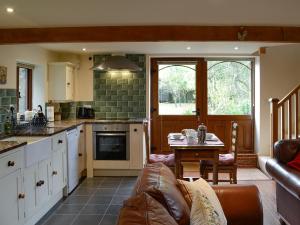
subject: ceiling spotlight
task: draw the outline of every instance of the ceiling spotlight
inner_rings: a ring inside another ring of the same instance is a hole
[[[10,7],[7,7],[6,10],[7,13],[13,13],[14,11],[14,9]]]
[[[87,49],[86,48],[82,48],[82,51],[86,51]]]
[[[191,50],[191,47],[189,46],[185,48],[188,50]]]
[[[240,47],[236,46],[235,45],[234,50],[238,50],[239,48]]]

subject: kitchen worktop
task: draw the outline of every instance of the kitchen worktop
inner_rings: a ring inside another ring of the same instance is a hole
[[[27,142],[10,141],[0,141],[0,154],[4,153],[8,151],[22,146],[27,144]]]
[[[4,139],[5,138],[11,136],[51,136],[64,131],[72,129],[82,124],[110,124],[117,123],[136,124],[143,123],[147,121],[148,120],[142,119],[76,119],[72,120],[64,120],[52,122],[48,122],[47,127],[32,127],[21,129],[16,131],[12,134],[8,136],[0,135],[0,139]],[[26,142],[6,141],[2,141],[0,140],[0,154],[21,146],[27,144]]]

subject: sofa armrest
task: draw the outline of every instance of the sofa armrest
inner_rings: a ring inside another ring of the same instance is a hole
[[[228,225],[263,225],[263,210],[259,191],[255,185],[227,185],[225,186],[213,186],[213,187],[222,206],[224,212],[227,219]]]
[[[275,143],[274,148],[274,157],[278,162],[286,164],[290,161],[294,159],[300,149],[300,139],[288,139],[286,140],[281,140]]]

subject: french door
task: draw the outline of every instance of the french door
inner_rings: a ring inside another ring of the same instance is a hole
[[[235,60],[226,61],[218,60],[208,61],[203,58],[152,58],[151,62],[151,149],[152,153],[168,153],[169,149],[167,139],[167,135],[172,132],[179,132],[183,129],[189,128],[196,129],[200,123],[204,123],[208,128],[208,132],[213,132],[225,143],[224,152],[229,149],[230,137],[230,127],[231,121],[236,120],[239,124],[239,152],[249,153],[253,152],[253,102],[252,81],[253,77],[251,68],[252,62]]]

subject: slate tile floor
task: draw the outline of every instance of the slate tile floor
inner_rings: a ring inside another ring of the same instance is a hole
[[[56,206],[55,209],[39,221],[36,225],[116,225],[119,212],[124,200],[128,199],[136,182],[137,177],[96,177],[94,178],[89,178],[85,179],[73,193],[67,198]]]

